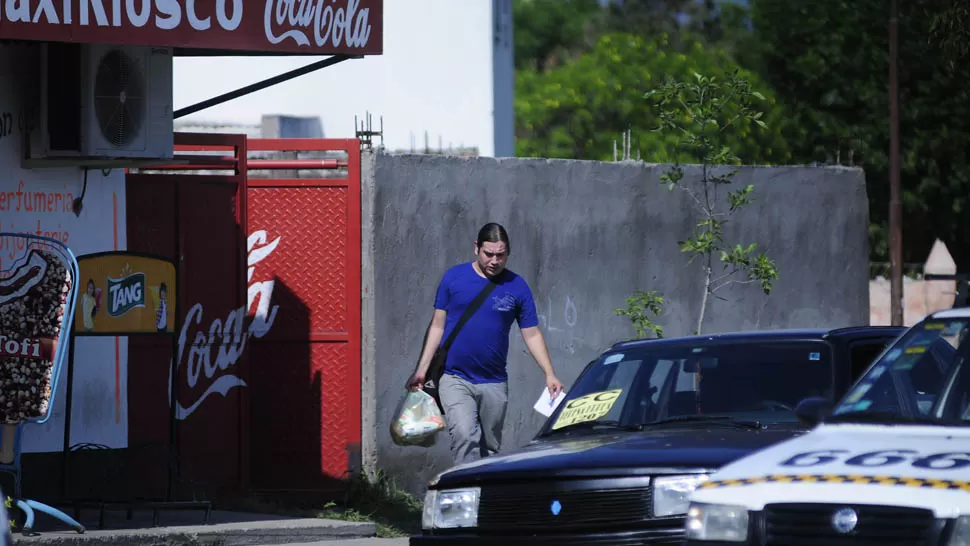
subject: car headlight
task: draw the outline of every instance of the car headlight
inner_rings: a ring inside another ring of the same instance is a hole
[[[687,512],[686,525],[686,535],[689,540],[735,542],[742,542],[747,539],[749,518],[747,510],[743,507],[726,505],[713,504],[691,503]]]
[[[422,529],[432,529],[434,525],[434,513],[436,509],[437,497],[438,492],[435,490],[429,490],[426,492],[422,514]]]
[[[654,517],[672,516],[685,514],[688,509],[690,496],[699,484],[709,479],[708,474],[699,474],[695,475],[683,475],[654,478],[652,496]]]
[[[953,532],[949,541],[948,546],[970,546],[970,517],[966,516],[958,518],[954,526]]]
[[[477,526],[478,511],[480,494],[480,488],[476,487],[441,491],[429,490],[426,495],[422,516],[422,525],[423,529],[470,527]]]

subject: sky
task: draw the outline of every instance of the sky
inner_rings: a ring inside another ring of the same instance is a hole
[[[491,45],[491,0],[392,0],[384,2],[384,55],[350,60],[177,120],[208,123],[258,124],[263,114],[274,114],[321,117],[325,136],[339,138],[354,137],[354,115],[362,119],[369,110],[376,129],[383,114],[384,146],[393,149],[424,148],[424,130],[435,148],[440,138],[444,146],[479,146],[481,155],[490,155],[493,148]],[[174,108],[178,109],[325,58],[319,57],[223,57],[219,58],[176,58],[174,69]]]

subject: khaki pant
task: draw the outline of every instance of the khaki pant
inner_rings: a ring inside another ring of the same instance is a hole
[[[445,413],[445,417],[451,442],[451,451],[455,465],[468,462],[496,454],[500,448],[508,400],[508,382],[476,384],[450,374],[444,374],[440,380],[439,394]]]

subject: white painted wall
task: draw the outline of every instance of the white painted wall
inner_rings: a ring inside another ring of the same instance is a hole
[[[440,135],[443,146],[478,146],[480,155],[493,156],[496,152],[496,122],[501,129],[499,151],[511,149],[511,15],[496,21],[493,15],[502,15],[503,4],[510,4],[510,0],[384,0],[384,54],[347,61],[183,118],[199,122],[220,122],[258,124],[263,113],[321,117],[326,137],[353,137],[354,116],[372,112],[376,125],[383,114],[385,146],[390,149],[424,149],[424,131],[428,132],[430,146],[437,149]],[[174,104],[177,109],[311,63],[324,57],[241,57],[233,58],[176,58],[174,77]]]
[[[126,248],[125,191],[123,171],[114,171],[105,176],[99,171],[90,171],[81,214],[77,216],[71,211],[71,201],[82,191],[83,171],[77,168],[21,170],[19,159],[22,139],[19,120],[23,111],[25,92],[40,79],[34,59],[37,46],[17,45],[0,45],[0,118],[7,112],[14,121],[12,131],[0,138],[0,211],[0,230],[7,232],[26,232],[58,238],[65,242],[76,255],[109,250]],[[75,351],[75,378],[71,434],[71,443],[90,442],[116,448],[127,447],[127,338],[119,338],[117,357],[114,337],[78,339]],[[66,373],[62,373],[51,419],[43,425],[25,426],[23,452],[61,451],[63,441]],[[37,194],[61,196],[62,206],[36,210]],[[18,255],[0,243],[0,267]],[[121,399],[116,406],[116,393]]]

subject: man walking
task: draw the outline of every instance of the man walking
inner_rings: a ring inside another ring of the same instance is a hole
[[[497,453],[500,448],[508,398],[507,360],[511,324],[517,322],[527,348],[545,375],[546,385],[553,399],[563,390],[563,386],[554,373],[543,336],[539,329],[536,308],[530,288],[524,279],[505,267],[511,248],[506,230],[500,224],[490,223],[482,227],[475,242],[475,260],[454,266],[445,272],[438,286],[434,305],[435,310],[425,337],[425,342],[416,370],[407,385],[410,390],[423,387],[434,354],[455,328],[464,312],[489,283],[494,283],[488,296],[459,331],[448,351],[443,375],[438,386],[441,403],[445,411],[455,464],[474,460]]]

